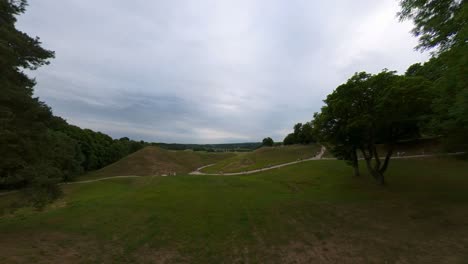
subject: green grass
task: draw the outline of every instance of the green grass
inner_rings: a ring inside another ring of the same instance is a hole
[[[219,153],[195,151],[188,150],[182,151],[175,151],[167,150],[157,147],[146,147],[108,166],[80,177],[80,180],[115,176],[130,175],[147,176],[169,174],[173,173],[182,174],[186,174],[202,166],[215,163],[228,158],[235,156],[235,153]]]
[[[204,168],[201,172],[210,173],[218,173],[237,172],[253,170],[268,167],[275,165],[313,157],[320,151],[320,146],[315,144],[309,145],[294,145],[288,146],[266,147],[261,148],[252,152],[238,154],[238,155],[221,161],[212,166]]]
[[[0,218],[0,263],[184,263],[423,263],[464,263],[468,258],[468,162],[451,159],[424,159],[420,160],[394,160],[388,173],[388,187],[377,187],[367,174],[359,178],[352,177],[350,168],[339,161],[312,161],[252,175],[238,176],[184,176],[110,180],[86,184],[69,185],[65,187],[66,196],[41,212],[26,208]]]

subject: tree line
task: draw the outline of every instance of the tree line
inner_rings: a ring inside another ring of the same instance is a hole
[[[50,59],[54,58],[54,52],[42,48],[39,38],[33,38],[15,28],[16,17],[24,12],[27,5],[25,0],[16,1],[0,0],[0,85],[1,89],[0,106],[0,189],[25,188],[33,193],[29,196],[37,203],[43,203],[61,194],[56,183],[71,180],[76,176],[85,172],[101,168],[145,146],[148,143],[134,141],[127,138],[113,139],[108,135],[68,124],[64,119],[53,115],[51,108],[34,96],[35,80],[25,74],[24,70],[34,70],[41,66],[48,64]]]

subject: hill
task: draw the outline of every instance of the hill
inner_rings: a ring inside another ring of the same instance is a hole
[[[295,161],[299,159],[305,159],[313,157],[320,151],[321,146],[316,144],[309,145],[293,145],[287,146],[263,147],[252,152],[242,153],[230,158],[221,161],[212,166],[206,167],[200,171],[207,173],[234,172],[238,172],[252,170],[289,162]]]
[[[6,212],[0,218],[0,263],[465,263],[468,258],[466,247],[468,240],[468,179],[466,175],[468,163],[461,160],[428,158],[429,159],[394,160],[388,172],[388,185],[385,189],[375,185],[372,178],[364,172],[362,177],[351,177],[352,170],[343,161],[323,160],[307,162],[247,176],[205,176],[147,177],[127,179],[117,179],[91,183],[64,186],[65,196],[40,212],[27,207],[10,214],[5,209],[6,196],[0,202],[0,212]]]
[[[172,174],[172,173],[181,174],[190,172],[201,166],[214,163],[235,156],[233,153],[216,153],[186,150],[184,151],[173,151],[160,148],[158,147],[150,146],[142,149],[110,165],[81,177],[81,179],[127,175],[135,175],[142,176]]]

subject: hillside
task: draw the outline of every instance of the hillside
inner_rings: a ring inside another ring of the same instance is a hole
[[[137,175],[141,176],[158,175],[166,175],[174,173],[178,174],[191,172],[197,168],[205,165],[210,164],[235,156],[233,153],[217,153],[194,151],[189,150],[183,151],[173,151],[162,149],[158,147],[150,146],[140,150],[108,166],[84,176],[80,179],[103,177],[126,175]]]
[[[212,166],[206,167],[200,171],[207,173],[232,172],[238,172],[252,170],[289,162],[295,161],[299,159],[306,159],[315,156],[320,150],[320,146],[315,144],[309,145],[294,145],[288,146],[264,147],[248,153],[242,153],[230,158],[221,161]]]
[[[0,206],[0,234],[0,263],[466,263],[468,253],[466,249],[468,234],[468,179],[466,175],[468,163],[462,160],[429,158],[417,160],[394,160],[388,172],[388,186],[384,189],[377,186],[364,169],[362,177],[352,177],[352,170],[343,161],[327,160],[308,162],[247,176],[209,176],[145,177],[129,179],[117,179],[86,184],[73,184],[64,186],[65,196],[41,212],[27,207],[11,213],[7,201],[15,203],[14,197],[1,197]]]

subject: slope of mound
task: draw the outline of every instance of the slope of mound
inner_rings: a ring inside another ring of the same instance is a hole
[[[207,167],[201,170],[202,172],[209,173],[219,173],[238,172],[258,169],[280,164],[313,157],[320,151],[320,145],[316,144],[312,144],[310,145],[296,145],[272,147],[264,147],[248,153],[242,153],[230,158],[221,161],[212,166]]]
[[[146,176],[153,175],[168,175],[174,173],[181,174],[190,172],[201,166],[215,163],[234,156],[236,154],[230,153],[220,153],[185,151],[173,151],[162,149],[158,147],[146,147],[112,164],[85,176],[84,178],[109,177],[111,176],[130,175]]]

